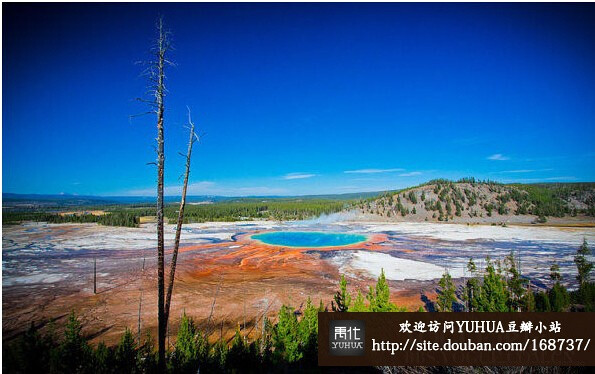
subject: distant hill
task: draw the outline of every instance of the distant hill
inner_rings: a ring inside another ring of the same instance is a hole
[[[111,207],[120,205],[131,206],[149,206],[155,203],[157,198],[149,196],[89,196],[65,194],[56,195],[48,194],[27,194],[3,193],[2,198],[2,205],[3,209],[13,211],[46,210],[55,210],[86,207]],[[327,200],[346,201],[371,198],[379,195],[383,192],[362,192],[360,193],[332,194],[320,195],[288,196],[261,196],[239,197],[213,196],[202,195],[194,196],[188,196],[186,201],[190,204],[203,203],[230,202],[253,202],[257,200],[301,201],[314,200]],[[180,201],[180,196],[165,196],[165,203],[175,203]]]
[[[483,222],[501,223],[508,222],[545,222],[550,217],[581,217],[590,221],[595,220],[595,183],[512,184],[507,185],[489,181],[479,181],[472,178],[468,178],[455,182],[441,179],[431,181],[419,186],[385,193],[376,198],[364,200],[356,205],[361,213],[398,221]]]

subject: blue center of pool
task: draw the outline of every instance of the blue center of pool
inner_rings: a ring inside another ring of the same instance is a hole
[[[367,240],[366,236],[357,234],[335,233],[311,232],[285,231],[276,231],[252,235],[251,238],[262,242],[266,244],[272,245],[294,247],[329,247],[344,246],[363,242]]]

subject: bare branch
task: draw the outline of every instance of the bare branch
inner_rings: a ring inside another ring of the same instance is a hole
[[[194,127],[191,118],[190,110],[188,107],[188,118],[190,126],[188,146],[186,158],[186,167],[180,205],[178,213],[178,218],[174,243],[174,248],[170,268],[170,273],[166,299],[165,304],[165,323],[167,324],[169,315],[174,284],[177,259],[184,216],[184,211],[186,203],[186,199],[189,176],[190,172],[191,158],[193,145],[194,143],[193,138],[195,134]]]

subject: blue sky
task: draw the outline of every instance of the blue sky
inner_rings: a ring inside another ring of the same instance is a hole
[[[146,85],[136,61],[146,59],[158,13],[163,15],[173,34],[175,67],[169,69],[166,105],[166,193],[178,195],[186,142],[186,105],[190,106],[202,137],[193,156],[190,193],[226,195],[284,195],[386,190],[412,185],[437,177],[452,178],[471,176],[509,182],[595,181],[595,7],[591,4],[301,4],[155,4],[29,5],[3,4],[2,192],[114,195],[154,195],[156,169],[146,164],[155,160],[155,117],[128,118],[146,109],[133,99],[143,94]]]

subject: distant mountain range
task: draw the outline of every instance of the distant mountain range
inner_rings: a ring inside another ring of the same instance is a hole
[[[135,205],[133,204],[146,205],[156,203],[156,197],[148,196],[103,196],[83,195],[61,194],[30,194],[2,193],[2,208],[14,209],[53,208],[88,206],[123,205]],[[299,200],[311,199],[342,200],[363,199],[377,196],[383,192],[364,192],[360,193],[334,194],[317,195],[295,196],[264,196],[232,197],[203,195],[191,196],[186,197],[189,204],[196,203],[227,201],[237,201],[257,199],[276,199]],[[180,202],[180,196],[165,196],[165,202],[169,203]]]
[[[146,196],[104,196],[82,195],[60,194],[27,194],[3,193],[3,206],[7,206],[17,204],[51,205],[56,204],[63,206],[68,205],[76,206],[83,205],[102,205],[125,204],[142,204],[155,202],[156,197]],[[215,201],[222,198],[214,196],[191,196],[187,198],[192,202]],[[165,202],[174,202],[180,200],[180,196],[165,196]]]

